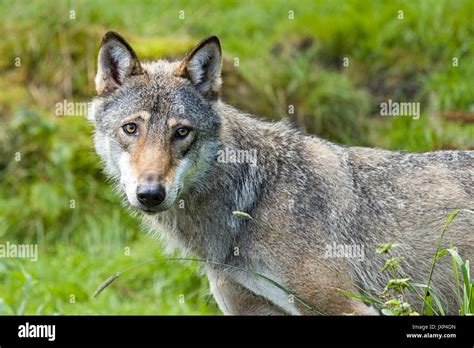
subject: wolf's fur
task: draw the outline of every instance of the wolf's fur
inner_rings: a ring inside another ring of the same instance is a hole
[[[99,56],[99,67],[96,81],[99,97],[94,100],[90,116],[95,125],[95,146],[109,173],[116,180],[132,207],[140,208],[134,193],[143,176],[152,177],[166,186],[166,198],[154,214],[144,213],[143,218],[169,245],[192,253],[201,258],[251,270],[273,279],[312,305],[317,311],[312,311],[288,294],[267,282],[234,268],[208,266],[206,270],[214,296],[223,312],[233,314],[340,314],[344,313],[375,314],[373,309],[338,292],[336,288],[360,293],[360,288],[373,293],[381,292],[390,277],[380,271],[385,259],[375,252],[376,245],[388,242],[400,243],[398,250],[405,257],[401,269],[416,282],[426,282],[442,224],[453,210],[474,207],[474,153],[470,151],[449,151],[415,154],[356,147],[343,147],[318,138],[303,135],[285,122],[267,123],[238,111],[219,100],[221,55],[219,41],[214,37],[203,41],[181,62],[159,61],[141,64],[128,44],[117,34],[109,33],[105,36]],[[461,214],[450,226],[443,244],[454,243],[463,258],[472,260],[474,255],[474,221],[472,216]],[[436,267],[433,279],[434,287],[447,303],[449,313],[455,313],[456,301],[450,260],[445,256]],[[226,148],[257,151],[257,166],[246,163],[222,163],[216,160],[218,151]],[[327,257],[325,251],[329,245],[360,246],[364,251],[363,260],[349,257]],[[172,131],[178,123],[192,127],[192,140],[187,144],[172,139]],[[136,120],[138,115],[141,134],[132,138],[122,133],[123,120]],[[233,215],[234,210],[246,212],[257,220],[244,219]],[[410,300],[420,309],[420,297],[411,295]]]

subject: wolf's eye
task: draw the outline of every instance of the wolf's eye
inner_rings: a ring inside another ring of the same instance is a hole
[[[178,138],[184,139],[189,134],[190,130],[189,128],[183,127],[179,127],[175,132],[175,136]]]
[[[129,123],[127,124],[126,124],[122,127],[125,133],[129,134],[130,135],[136,134],[136,133],[138,129],[137,125],[134,123]]]

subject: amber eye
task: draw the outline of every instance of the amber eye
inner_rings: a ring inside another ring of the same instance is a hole
[[[176,128],[175,135],[178,139],[179,138],[183,139],[184,138],[189,134],[190,130],[189,128],[183,127],[179,127],[177,130]]]
[[[125,133],[129,134],[130,135],[136,134],[136,133],[138,129],[137,125],[134,123],[129,123],[127,124],[126,124],[122,127]]]

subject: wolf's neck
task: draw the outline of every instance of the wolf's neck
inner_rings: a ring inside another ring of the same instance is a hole
[[[213,179],[218,190],[227,207],[231,208],[235,211],[242,211],[251,214],[263,192],[263,188],[270,189],[278,173],[279,159],[283,145],[280,136],[282,128],[287,127],[279,123],[264,122],[242,113],[231,107],[221,103],[218,107],[218,111],[222,116],[222,125],[220,135],[221,144],[215,165],[216,175]]]

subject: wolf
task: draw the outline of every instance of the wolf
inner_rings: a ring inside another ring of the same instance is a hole
[[[444,151],[424,153],[393,152],[380,149],[341,146],[313,136],[304,135],[288,122],[266,122],[227,105],[220,99],[222,53],[219,39],[215,35],[204,39],[181,60],[141,62],[128,42],[116,32],[107,32],[103,38],[98,55],[98,67],[95,81],[97,94],[91,105],[89,117],[94,126],[95,148],[110,176],[132,210],[140,215],[150,230],[161,237],[169,251],[177,249],[206,261],[205,270],[213,296],[224,314],[251,315],[374,315],[379,314],[377,307],[345,295],[341,290],[365,296],[379,296],[393,275],[381,271],[388,256],[375,252],[378,245],[392,242],[401,257],[398,278],[409,277],[413,283],[426,283],[444,221],[455,210],[464,209],[450,225],[441,242],[442,246],[454,245],[463,258],[472,260],[474,255],[474,220],[468,209],[474,207],[474,151]],[[451,260],[446,256],[436,263],[431,282],[432,289],[445,303],[447,313],[456,314],[457,302]],[[406,298],[418,312],[424,303],[419,292],[407,291]],[[251,160],[237,160],[220,154],[248,151]]]

